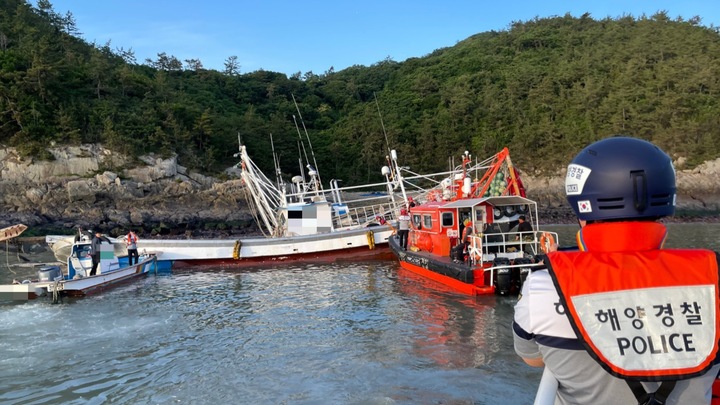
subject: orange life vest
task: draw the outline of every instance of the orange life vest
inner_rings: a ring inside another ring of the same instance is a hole
[[[471,224],[466,226],[465,226],[462,233],[461,241],[467,243],[471,242],[470,241],[470,237],[473,233],[473,225]]]
[[[126,236],[126,242],[128,245],[137,243],[138,239],[136,234],[135,233],[131,231]]]
[[[589,224],[578,233],[579,252],[555,252],[548,254],[549,263],[548,268],[571,324],[590,354],[609,372],[617,377],[647,381],[659,381],[684,379],[703,374],[711,367],[718,354],[718,339],[720,335],[720,303],[718,297],[718,256],[714,251],[695,249],[661,249],[666,233],[663,224],[640,222]]]

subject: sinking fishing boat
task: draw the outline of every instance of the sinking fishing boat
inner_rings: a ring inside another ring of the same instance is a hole
[[[331,180],[327,189],[323,186],[314,161],[300,167],[301,173],[287,182],[281,177],[279,163],[275,158],[276,181],[270,180],[249,157],[245,146],[241,144],[238,154],[240,174],[246,199],[263,236],[247,238],[201,239],[150,239],[139,237],[138,252],[163,252],[158,264],[162,270],[177,266],[213,264],[251,265],[268,264],[294,260],[323,259],[333,260],[341,256],[361,257],[381,253],[382,247],[388,255],[387,242],[395,230],[388,224],[393,221],[400,205],[404,205],[404,196],[398,195],[393,177],[396,159],[388,159],[388,166],[381,168],[386,182],[340,187],[338,180]],[[74,238],[48,235],[46,241],[60,261],[67,260]],[[114,243],[116,253],[125,249],[123,241],[117,238]]]
[[[542,253],[542,244],[551,238],[557,242],[557,233],[543,232],[539,228],[536,202],[527,198],[517,170],[513,167],[508,149],[504,148],[501,152],[481,162],[473,164],[470,154],[466,151],[462,158],[462,164],[448,173],[432,188],[415,198],[417,204],[408,209],[411,219],[407,246],[402,247],[398,238],[390,238],[389,245],[403,268],[447,286],[461,293],[472,295],[498,294],[505,295],[518,293],[525,278],[536,262],[536,256]],[[520,226],[521,218],[532,226]],[[397,177],[404,181],[402,172],[398,170]]]
[[[80,240],[73,244],[72,253],[67,259],[67,273],[63,275],[59,266],[49,269],[50,274],[46,277],[52,281],[47,286],[47,294],[51,296],[54,302],[65,296],[82,296],[105,290],[119,283],[131,280],[145,275],[152,271],[157,271],[157,262],[158,256],[154,254],[145,254],[140,257],[138,262],[131,265],[127,256],[119,257],[114,254],[114,249],[111,243],[100,244],[100,260],[96,270],[96,274],[91,275],[92,265],[92,259],[90,254],[91,246],[91,240]]]

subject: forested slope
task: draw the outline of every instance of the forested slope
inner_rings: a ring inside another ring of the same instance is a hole
[[[132,156],[153,152],[165,155],[177,153],[181,165],[212,174],[234,163],[238,135],[260,165],[271,172],[270,134],[286,173],[297,174],[298,138],[295,122],[306,127],[324,179],[341,178],[345,185],[376,179],[388,149],[382,122],[391,148],[398,149],[402,163],[419,172],[446,168],[450,156],[459,157],[464,149],[483,157],[509,145],[515,164],[527,172],[557,172],[584,144],[617,133],[639,136],[657,143],[676,157],[686,157],[689,167],[720,156],[720,38],[716,29],[701,25],[699,18],[688,21],[670,18],[663,12],[650,16],[596,19],[569,15],[512,23],[505,31],[480,33],[453,46],[401,62],[388,59],[369,66],[356,66],[340,71],[286,75],[269,71],[239,72],[242,62],[229,58],[224,71],[206,70],[198,60],[181,61],[162,52],[156,60],[137,61],[132,51],[105,44],[89,44],[82,40],[71,13],[59,15],[48,0],[40,0],[35,8],[24,0],[0,0],[0,144],[18,147],[27,157],[48,158],[47,145],[100,143],[118,152]]]

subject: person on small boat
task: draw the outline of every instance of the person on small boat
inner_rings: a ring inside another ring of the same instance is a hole
[[[524,215],[520,215],[518,219],[518,223],[517,230],[518,234],[516,235],[515,240],[530,241],[534,240],[532,235],[533,229],[532,225],[526,221],[526,217]],[[522,250],[528,254],[533,254],[531,243],[521,243]]]
[[[129,265],[137,264],[139,261],[139,256],[137,246],[138,238],[136,234],[132,230],[131,229],[125,237],[125,241],[127,248]]]
[[[720,318],[718,307],[718,253],[701,249],[663,249],[667,229],[658,220],[674,213],[676,191],[675,174],[670,157],[653,143],[630,137],[611,137],[589,145],[578,154],[568,167],[565,185],[567,199],[582,226],[577,237],[579,251],[550,251],[543,260],[547,268],[532,271],[523,285],[521,295],[516,305],[513,326],[515,351],[529,366],[546,367],[558,383],[554,404],[710,404],[712,386],[720,369],[718,362]]]
[[[97,230],[91,242],[91,250],[90,250],[92,262],[92,268],[89,276],[95,276],[97,268],[100,262],[100,244],[103,242],[112,243],[107,237],[103,236],[101,232]]]
[[[528,221],[527,223],[526,218],[524,215],[520,215],[518,219],[518,226],[517,230],[519,234],[517,235],[517,239],[524,238],[530,235],[527,233],[533,231],[532,225]]]
[[[404,250],[407,250],[408,238],[411,217],[409,215],[407,209],[403,208],[400,210],[400,214],[398,218],[398,234],[400,247]]]

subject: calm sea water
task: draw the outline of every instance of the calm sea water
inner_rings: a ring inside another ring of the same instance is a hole
[[[221,403],[262,404],[531,404],[542,372],[524,365],[513,353],[511,323],[515,298],[488,297],[470,298],[443,289],[400,268],[394,260],[289,265],[284,267],[244,269],[204,268],[151,276],[97,295],[53,305],[45,300],[0,306],[0,404],[202,404]],[[720,251],[720,224],[672,224],[669,247],[709,247]],[[557,226],[562,241],[571,242],[576,226]]]

